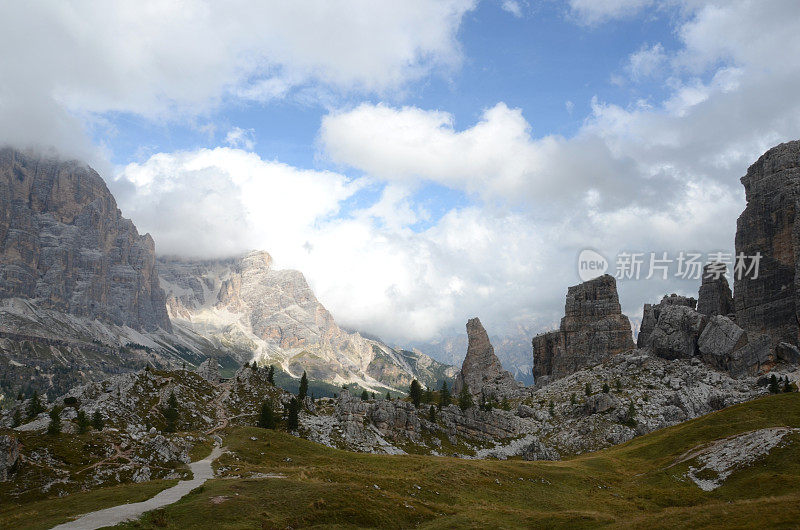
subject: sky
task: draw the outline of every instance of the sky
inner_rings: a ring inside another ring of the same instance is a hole
[[[739,178],[768,147],[800,137],[800,6],[795,0],[439,0],[316,0],[274,1],[93,2],[75,1],[3,2],[0,15],[0,143],[86,160],[104,176],[124,215],[155,238],[157,253],[208,258],[230,256],[252,249],[269,250],[279,268],[298,268],[340,324],[398,343],[425,342],[463,332],[466,319],[478,315],[491,334],[544,331],[558,325],[568,285],[579,284],[578,255],[587,248],[600,253],[613,275],[621,252],[644,255],[643,276],[618,281],[622,308],[632,318],[665,293],[696,294],[699,279],[645,277],[651,252],[675,260],[681,252],[732,253],[737,218],[746,203]]]

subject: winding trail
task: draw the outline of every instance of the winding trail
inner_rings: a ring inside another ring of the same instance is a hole
[[[214,476],[211,464],[226,450],[216,445],[209,456],[189,465],[194,477],[190,480],[184,480],[172,487],[162,491],[153,497],[142,502],[120,505],[86,514],[73,521],[56,526],[52,530],[92,530],[114,525],[127,521],[137,519],[144,513],[176,502]]]

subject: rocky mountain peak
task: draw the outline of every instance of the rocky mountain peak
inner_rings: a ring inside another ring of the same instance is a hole
[[[761,253],[758,276],[747,274],[735,278],[734,292],[737,324],[746,330],[770,334],[775,345],[781,341],[798,345],[798,290],[800,260],[796,258],[800,250],[800,223],[796,222],[800,189],[800,140],[781,144],[769,150],[750,166],[741,180],[746,192],[747,206],[738,219],[735,244],[737,255],[753,256]]]
[[[726,316],[735,313],[735,306],[731,290],[727,280],[724,274],[716,274],[719,264],[709,264],[704,267],[702,282],[700,288],[698,297],[697,310],[702,314],[711,316],[720,315]]]
[[[131,221],[122,217],[114,199],[101,177],[89,167],[76,161],[65,161],[3,147],[0,151],[0,297],[29,299],[41,307],[142,330],[172,330],[155,266],[154,242],[149,235],[140,235]]]
[[[488,398],[492,397],[499,398],[514,392],[520,385],[509,372],[505,371],[495,353],[486,331],[478,318],[471,318],[466,325],[468,343],[467,352],[460,372],[458,373],[454,387],[454,392],[459,393],[465,384],[473,395],[478,395],[482,393]]]

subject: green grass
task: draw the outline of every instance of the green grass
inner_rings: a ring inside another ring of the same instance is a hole
[[[97,510],[125,503],[140,502],[146,500],[161,491],[176,484],[178,480],[159,480],[141,484],[127,484],[108,487],[93,491],[73,493],[65,497],[53,498],[20,504],[12,502],[4,502],[0,507],[0,528],[31,529],[45,529],[69,521],[75,516]]]
[[[415,455],[394,456],[357,454],[325,447],[278,432],[238,426],[223,433],[229,451],[216,464],[221,474],[177,503],[124,526],[135,528],[201,528],[213,521],[215,528],[279,528],[319,527],[442,528],[595,527],[600,526],[661,528],[678,526],[736,528],[759,526],[796,526],[800,516],[800,436],[790,436],[793,443],[774,449],[768,456],[731,475],[719,489],[705,493],[684,476],[690,462],[674,464],[687,451],[714,440],[755,429],[777,426],[800,427],[800,394],[784,394],[759,399],[632,440],[624,445],[558,462],[474,461]],[[252,478],[259,473],[281,474],[284,478]]]

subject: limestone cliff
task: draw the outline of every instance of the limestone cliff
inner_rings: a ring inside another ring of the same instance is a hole
[[[501,399],[508,396],[514,395],[521,386],[510,373],[503,369],[495,353],[486,331],[478,318],[472,318],[466,324],[468,343],[467,352],[461,369],[457,376],[454,388],[456,395],[466,385],[472,395],[483,395],[488,399]]]
[[[140,235],[132,222],[122,216],[113,197],[100,176],[88,166],[75,161],[62,161],[3,147],[0,151],[0,298],[20,298],[32,300],[40,307],[126,326],[139,330],[172,330],[155,266],[154,242],[148,234]]]

